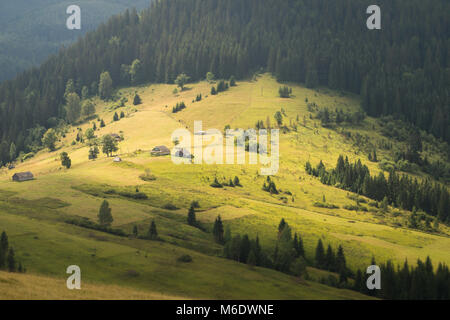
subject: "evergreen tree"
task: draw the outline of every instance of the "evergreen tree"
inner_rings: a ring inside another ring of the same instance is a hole
[[[325,262],[327,270],[332,271],[334,271],[333,272],[337,270],[336,267],[336,259],[333,251],[331,245],[328,245],[328,246],[325,258]]]
[[[192,226],[196,226],[197,224],[195,212],[195,208],[192,206],[189,208],[187,220],[188,224]]]
[[[109,73],[110,72],[104,72],[100,74],[99,90],[99,94],[101,99],[104,100],[108,100],[112,97],[113,87],[113,82]]]
[[[223,244],[224,242],[224,230],[222,221],[220,215],[216,218],[213,229],[213,234],[216,242],[220,244]]]
[[[148,233],[148,236],[150,240],[157,240],[158,238],[158,234],[156,224],[154,220],[152,220]]]
[[[133,100],[133,105],[140,105],[142,102],[140,96],[136,93]]]
[[[282,218],[279,224],[278,229],[278,236],[280,236],[284,229],[287,225],[287,224],[284,218]]]
[[[6,259],[8,251],[9,245],[8,239],[7,235],[5,231],[3,231],[0,238],[0,269],[4,269],[6,266]]]
[[[133,228],[133,235],[136,237],[138,237],[138,229],[137,225],[134,225]]]
[[[89,97],[89,90],[87,86],[83,86],[82,89],[81,93],[81,97],[84,101],[85,100]]]
[[[99,224],[103,226],[109,227],[113,221],[113,218],[111,212],[112,211],[109,205],[108,201],[104,200],[101,205],[100,208],[98,216]]]
[[[113,116],[113,121],[118,121],[119,119],[119,117],[116,111]]]
[[[345,282],[347,281],[347,277],[348,269],[347,271],[346,261],[343,249],[341,245],[339,245],[338,250],[336,256],[336,271],[338,271],[340,275],[340,282]]]
[[[9,250],[7,258],[7,263],[8,271],[11,272],[16,272],[16,263],[14,249],[11,247]]]
[[[81,102],[79,96],[75,93],[69,93],[66,98],[67,103],[66,104],[66,111],[67,119],[70,123],[74,123],[77,119],[78,120],[81,114]]]
[[[16,147],[13,141],[10,146],[9,155],[11,161],[14,161],[16,159],[17,151]]]
[[[325,251],[324,250],[323,244],[321,239],[319,239],[318,242],[315,253],[315,259],[316,267],[320,269],[326,269]]]
[[[281,127],[283,123],[283,117],[280,111],[277,111],[274,116],[275,119],[277,123],[278,127]]]

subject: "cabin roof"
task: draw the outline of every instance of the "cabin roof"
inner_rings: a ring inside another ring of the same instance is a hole
[[[170,149],[165,146],[157,146],[153,148],[152,151],[155,152],[170,152]]]
[[[19,180],[26,180],[33,179],[34,177],[32,173],[28,171],[29,172],[23,172],[15,173],[13,176],[13,178],[15,178]]]

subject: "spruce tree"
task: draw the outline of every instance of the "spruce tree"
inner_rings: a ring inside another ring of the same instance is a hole
[[[113,218],[111,212],[112,211],[109,205],[108,201],[104,200],[101,205],[100,208],[98,216],[99,221],[100,225],[104,226],[109,227],[113,221]]]
[[[133,105],[140,105],[142,102],[140,96],[136,93],[133,100]]]
[[[315,259],[316,265],[319,269],[325,269],[326,267],[325,254],[323,244],[321,239],[319,239],[318,242],[316,249],[315,255]]]
[[[150,240],[156,240],[158,238],[158,234],[156,224],[154,220],[152,220],[148,233],[148,236]]]
[[[305,258],[305,253],[303,243],[302,237],[299,234],[298,239],[298,246],[297,244],[298,250],[298,255],[301,257]]]
[[[6,266],[6,259],[8,252],[9,245],[8,241],[8,237],[5,231],[3,231],[1,235],[0,242],[0,269],[4,269]]]
[[[278,236],[280,236],[287,224],[284,218],[282,218],[279,224],[278,229]]]
[[[188,215],[187,220],[188,224],[192,226],[196,226],[197,222],[196,219],[195,210],[193,206],[191,206],[188,212]]]
[[[343,248],[340,244],[336,255],[336,271],[340,273],[340,279],[344,282],[348,281],[347,280],[347,272],[346,259],[344,253]]]
[[[16,270],[16,265],[14,249],[11,247],[9,250],[7,258],[7,263],[8,271],[11,272],[15,272]]]
[[[336,267],[335,256],[333,250],[330,244],[328,246],[325,258],[327,271],[328,270],[331,271],[336,271],[335,265]]]
[[[213,234],[216,242],[220,244],[223,244],[224,242],[224,230],[222,221],[220,215],[216,218],[213,229]]]

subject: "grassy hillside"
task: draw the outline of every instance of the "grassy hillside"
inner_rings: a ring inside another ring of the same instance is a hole
[[[82,268],[83,279],[106,285],[123,286],[167,295],[193,298],[318,299],[350,299],[367,298],[354,292],[328,287],[313,281],[302,281],[272,270],[251,267],[217,257],[223,249],[213,241],[212,235],[185,224],[190,201],[199,200],[200,208],[197,217],[208,229],[218,214],[222,216],[225,226],[230,226],[232,233],[248,234],[252,238],[258,235],[265,250],[273,252],[278,224],[282,217],[286,219],[294,232],[300,233],[303,238],[307,259],[313,261],[315,247],[319,238],[335,247],[343,245],[349,267],[354,270],[367,267],[373,255],[380,262],[392,259],[396,264],[430,256],[434,262],[450,263],[448,228],[441,224],[438,232],[426,233],[406,228],[409,212],[392,208],[386,213],[371,207],[367,212],[345,210],[344,205],[356,203],[346,191],[323,185],[316,179],[306,174],[304,168],[306,161],[316,164],[321,160],[328,166],[334,166],[340,154],[348,155],[351,161],[361,159],[376,175],[380,170],[377,163],[369,162],[365,153],[336,131],[322,128],[318,120],[310,118],[306,100],[327,107],[355,111],[359,103],[358,97],[327,90],[310,90],[295,84],[289,84],[293,89],[292,99],[278,98],[279,83],[267,74],[250,81],[243,82],[216,96],[209,96],[211,85],[205,82],[189,84],[187,90],[173,94],[174,85],[153,85],[121,89],[118,94],[129,99],[124,108],[116,108],[117,103],[95,100],[97,114],[107,125],[94,133],[100,137],[109,133],[123,133],[124,138],[117,153],[124,160],[118,164],[102,154],[96,161],[88,161],[88,146],[80,143],[71,144],[76,139],[77,127],[70,127],[54,153],[44,150],[11,170],[3,169],[0,178],[0,229],[6,229],[19,258],[30,272],[62,278],[68,265],[77,264]],[[280,170],[273,179],[281,193],[273,196],[261,189],[266,177],[257,174],[261,165],[174,165],[169,157],[152,158],[149,152],[155,145],[166,145],[172,148],[171,134],[175,129],[184,127],[193,131],[193,120],[203,120],[203,128],[252,128],[258,120],[275,122],[273,115],[282,108],[285,112],[284,123],[299,121],[298,129],[280,135]],[[105,197],[111,205],[114,219],[113,226],[130,233],[135,224],[142,235],[147,232],[151,219],[155,220],[164,243],[116,236],[67,224],[67,220],[75,217],[96,221],[99,207]],[[367,135],[373,142],[382,139],[377,122],[368,117],[362,125],[350,130]],[[221,179],[238,176],[243,187],[216,189],[209,187],[215,176]],[[11,175],[23,171],[32,171],[37,180],[21,183],[11,182]],[[145,200],[132,200],[118,194],[122,191],[134,193],[137,188],[149,198]],[[59,153],[66,150],[73,161],[69,170],[61,168]],[[186,109],[173,115],[171,107],[182,100],[188,105]],[[148,168],[157,179],[149,182],[142,181],[139,177]],[[314,204],[325,198],[327,203],[337,205],[337,209],[318,208]],[[131,102],[136,90],[144,103],[133,107]],[[193,263],[181,263],[176,259],[185,254],[192,255]],[[126,117],[116,122],[112,121],[114,112],[125,112]],[[77,126],[84,132],[95,120],[90,120]],[[318,278],[321,271],[310,268],[311,279]],[[200,92],[204,98],[201,102],[191,103]],[[389,159],[388,151],[380,151],[378,157]],[[176,206],[177,210],[165,210],[167,203]],[[0,281],[0,285],[13,290],[13,285]],[[391,141],[398,148],[399,142]]]
[[[158,300],[187,299],[183,297],[170,296],[146,291],[131,289],[121,286],[92,284],[84,282],[81,290],[68,290],[65,286],[65,280],[51,277],[47,277],[29,274],[21,274],[0,272],[0,292],[1,290],[0,300],[60,300],[83,300],[87,299],[92,300],[100,299],[117,300]]]

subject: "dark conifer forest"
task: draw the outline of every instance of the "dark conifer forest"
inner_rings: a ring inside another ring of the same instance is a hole
[[[157,2],[142,12],[128,11],[111,19],[70,47],[62,50],[39,67],[22,73],[15,80],[3,82],[0,86],[0,162],[8,163],[10,146],[13,142],[17,151],[28,151],[33,142],[39,141],[44,131],[66,116],[63,109],[66,84],[69,79],[74,79],[76,92],[80,95],[83,87],[87,87],[91,96],[96,93],[101,72],[109,71],[114,87],[129,85],[130,80],[121,76],[121,70],[137,59],[142,63],[142,76],[135,79],[133,84],[151,82],[173,83],[178,74],[185,73],[193,80],[200,80],[209,70],[219,78],[243,78],[262,68],[275,74],[280,81],[304,82],[309,88],[321,85],[362,95],[362,108],[371,116],[391,115],[412,123],[445,141],[450,142],[449,96],[450,80],[450,58],[449,25],[450,3],[446,0],[423,1],[419,0],[378,0],[382,13],[382,31],[368,30],[366,26],[368,0],[345,1],[321,0],[175,0]]]

